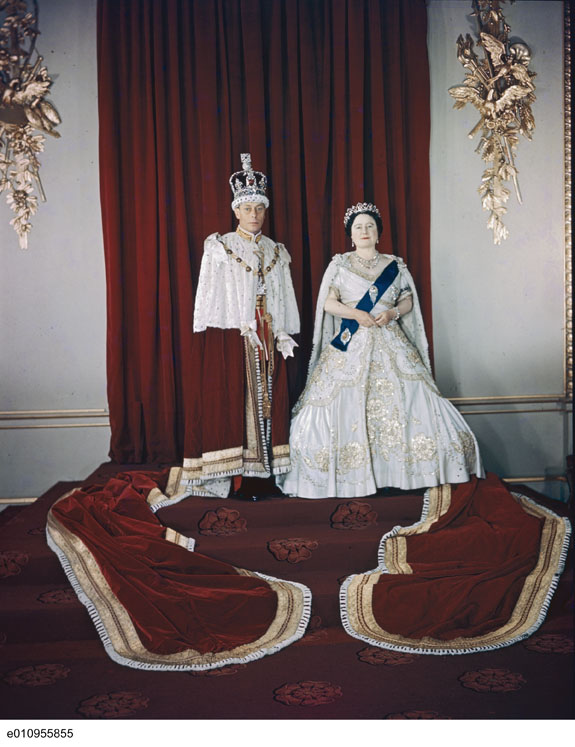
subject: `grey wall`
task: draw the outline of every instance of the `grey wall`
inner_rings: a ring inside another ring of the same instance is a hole
[[[50,74],[55,80],[50,97],[62,117],[59,140],[47,137],[44,153],[40,154],[42,180],[47,197],[32,220],[33,224],[27,251],[19,248],[17,236],[9,224],[12,214],[1,195],[0,199],[0,252],[2,267],[0,278],[0,411],[0,497],[35,497],[57,481],[82,478],[107,458],[109,431],[106,418],[75,410],[106,410],[105,353],[105,286],[98,176],[96,58],[96,0],[41,0],[38,48],[45,59]],[[57,411],[53,418],[39,417],[47,411]],[[19,416],[23,411],[34,415],[26,420]]]
[[[557,401],[564,392],[564,359],[565,279],[563,85],[563,2],[523,0],[501,6],[511,29],[510,36],[522,38],[532,49],[531,71],[536,72],[535,133],[531,142],[521,138],[516,159],[524,205],[519,205],[513,191],[504,220],[511,236],[499,246],[494,245],[477,190],[485,164],[474,151],[479,139],[466,137],[480,118],[472,105],[456,111],[447,89],[462,82],[465,70],[456,58],[456,38],[469,32],[476,40],[478,31],[470,12],[472,3],[461,0],[428,0],[428,47],[431,70],[432,137],[430,155],[432,203],[431,244],[435,373],[444,396],[482,399],[476,406],[463,401],[460,406],[478,436],[487,467],[505,477],[550,476],[565,473],[564,455],[571,449],[569,419]],[[565,494],[565,485],[551,482],[534,486],[558,497]],[[543,402],[533,403],[528,395],[545,395]],[[517,402],[501,401],[500,397],[513,397]]]

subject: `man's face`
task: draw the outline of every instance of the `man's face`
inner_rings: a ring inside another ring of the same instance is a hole
[[[239,222],[240,227],[245,231],[256,234],[260,231],[265,219],[266,209],[264,203],[252,202],[244,202],[233,210]]]

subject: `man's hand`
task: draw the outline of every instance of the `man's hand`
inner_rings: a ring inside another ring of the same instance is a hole
[[[263,346],[257,334],[257,322],[254,320],[250,322],[244,322],[241,324],[240,331],[242,336],[247,338],[251,344],[254,349],[258,348],[263,349]]]
[[[276,346],[279,352],[283,355],[284,359],[288,357],[294,357],[293,349],[298,346],[298,345],[292,337],[283,331],[280,331],[276,337]]]

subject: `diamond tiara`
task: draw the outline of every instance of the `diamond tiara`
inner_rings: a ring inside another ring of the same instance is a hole
[[[362,213],[368,211],[376,214],[381,219],[381,215],[378,209],[374,204],[370,203],[362,202],[364,203],[358,203],[347,210],[345,214],[343,222],[346,227],[348,222],[353,215]]]

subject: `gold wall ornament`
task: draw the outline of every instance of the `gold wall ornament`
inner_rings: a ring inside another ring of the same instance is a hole
[[[62,121],[55,107],[45,99],[53,82],[36,48],[36,39],[39,34],[37,0],[32,0],[33,10],[29,12],[27,0],[0,0],[0,119],[0,192],[6,192],[6,201],[16,216],[10,221],[18,235],[20,248],[27,248],[31,226],[30,217],[36,213],[39,198],[33,193],[35,186],[42,201],[46,200],[39,173],[40,164],[37,155],[44,150],[45,133],[57,137],[61,136],[54,129]]]
[[[481,135],[476,151],[488,165],[482,176],[482,182],[479,188],[483,209],[491,213],[486,226],[493,231],[494,244],[498,244],[509,236],[501,217],[508,211],[505,205],[511,193],[504,182],[512,181],[519,204],[522,200],[514,158],[520,134],[530,140],[535,126],[531,105],[535,100],[533,78],[537,75],[529,70],[531,54],[528,46],[522,42],[509,43],[510,26],[505,22],[500,4],[506,0],[472,0],[473,16],[477,18],[478,30],[477,46],[484,52],[481,60],[474,49],[474,42],[470,34],[457,38],[457,57],[467,71],[463,84],[449,88],[449,93],[455,99],[454,108],[459,109],[471,102],[478,110],[482,117],[468,135],[471,140],[479,131]]]

